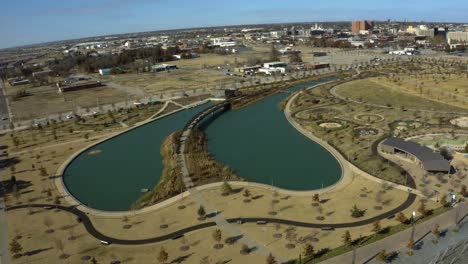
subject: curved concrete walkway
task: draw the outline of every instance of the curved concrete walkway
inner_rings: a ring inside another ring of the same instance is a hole
[[[320,145],[333,155],[340,165],[342,172],[341,178],[334,184],[325,188],[319,190],[313,191],[316,192],[323,193],[334,189],[338,189],[343,187],[351,183],[353,175],[350,167],[348,162],[343,158],[339,152],[324,141],[315,136],[310,132],[306,130],[295,121],[292,116],[291,109],[291,105],[294,101],[303,91],[299,91],[289,98],[286,105],[284,109],[284,113],[287,120],[292,126],[302,134],[310,139]],[[334,81],[331,81],[319,84],[318,84],[306,89],[312,89],[325,84],[331,83]]]
[[[54,181],[54,183],[58,191],[68,204],[79,207],[81,211],[91,214],[95,215],[104,216],[118,216],[131,215],[136,212],[127,211],[121,212],[115,212],[105,211],[94,209],[84,205],[71,194],[66,187],[63,181],[63,174],[68,165],[78,156],[82,153],[95,146],[99,144],[144,125],[183,110],[187,108],[185,108],[181,108],[154,118],[149,118],[141,122],[137,123],[133,126],[119,131],[106,136],[97,141],[92,144],[85,147],[79,150],[72,155],[66,160],[62,163],[56,171],[55,175],[57,176]],[[197,102],[188,106],[188,108],[194,107],[204,103],[208,102],[208,100],[204,100],[201,102]],[[167,205],[167,203],[161,205],[161,207]],[[169,199],[171,203],[175,201]],[[147,213],[147,210],[143,211]]]
[[[294,100],[303,92],[301,90],[295,94],[289,99],[284,111],[287,119],[291,124],[294,127],[301,133],[313,141],[319,144],[328,150],[339,162],[342,166],[343,170],[343,174],[342,179],[336,184],[329,187],[330,189],[324,189],[325,192],[333,188],[339,188],[346,185],[350,180],[352,176],[352,172],[369,180],[382,184],[386,184],[392,187],[426,198],[420,191],[413,188],[409,188],[408,186],[401,185],[378,178],[363,171],[348,161],[335,149],[327,143],[314,135],[313,133],[305,129],[292,118],[291,111],[291,105]],[[308,89],[312,89],[325,84],[333,82],[332,81],[320,84],[307,88]]]
[[[190,194],[190,198],[200,206],[205,208],[208,214],[216,214],[213,218],[217,226],[222,229],[232,237],[240,237],[239,241],[251,248],[256,248],[255,252],[265,256],[272,255],[282,263],[284,262],[276,253],[272,252],[267,248],[242,232],[239,228],[223,217],[215,207],[204,198],[202,194],[194,185],[190,177],[190,175],[186,161],[185,150],[185,144],[187,139],[190,135],[193,128],[208,114],[218,110],[222,107],[224,108],[226,104],[217,104],[203,111],[190,120],[188,124],[185,126],[179,141],[180,141],[180,145],[177,157],[181,171],[183,181],[187,190]]]
[[[88,233],[97,239],[106,241],[111,243],[125,245],[138,245],[161,242],[167,240],[176,238],[193,231],[215,226],[219,226],[227,231],[231,235],[241,237],[240,241],[249,245],[256,246],[256,250],[262,254],[268,254],[270,251],[263,246],[250,239],[240,232],[232,234],[232,230],[239,230],[236,226],[238,220],[242,219],[243,223],[256,223],[259,221],[264,221],[268,223],[277,223],[287,225],[309,228],[320,228],[324,227],[339,228],[349,228],[372,224],[373,222],[387,218],[409,207],[414,202],[416,195],[410,194],[406,200],[399,206],[389,211],[370,218],[354,222],[329,224],[325,223],[314,223],[297,221],[286,219],[262,217],[234,218],[223,219],[219,215],[213,216],[214,222],[205,222],[178,230],[168,234],[142,239],[130,240],[132,239],[121,239],[106,235],[97,230],[92,223],[88,215],[75,206],[66,206],[51,204],[25,204],[8,207],[6,211],[35,208],[48,208],[60,210],[76,215],[83,224]]]

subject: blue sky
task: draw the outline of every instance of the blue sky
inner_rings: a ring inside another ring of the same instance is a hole
[[[299,1],[271,0],[267,1],[249,0],[221,1],[203,0],[95,0],[0,0],[0,48],[57,40],[70,39],[91,36],[121,33],[192,27],[261,23],[350,20],[356,19],[395,20],[468,22],[468,0],[420,0],[416,1],[412,0],[303,0]]]

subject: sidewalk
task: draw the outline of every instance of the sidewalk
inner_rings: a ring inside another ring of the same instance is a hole
[[[356,263],[377,263],[375,262],[371,262],[374,257],[379,252],[384,249],[388,252],[397,251],[406,252],[406,246],[411,235],[412,227],[371,244],[367,245],[356,250]],[[416,225],[415,227],[414,240],[417,242],[428,234],[432,229],[435,224],[439,224],[441,230],[443,230],[454,226],[456,217],[458,222],[459,220],[468,213],[468,202],[461,204],[449,211],[433,218],[429,220]],[[327,264],[333,264],[352,263],[353,253],[352,251],[346,253],[330,259],[326,260],[320,263]],[[467,216],[462,221],[467,222],[468,221]],[[434,252],[435,255],[438,252]]]
[[[433,234],[429,234],[417,244],[420,244],[420,248],[413,251],[414,255],[410,256],[404,253],[408,250],[406,249],[401,249],[399,255],[390,263],[397,264],[411,264],[426,263],[437,264],[435,263],[444,264],[462,264],[468,262],[468,224],[466,221],[459,225],[459,231],[454,232],[455,226],[451,227],[438,238],[436,238]],[[371,264],[377,264],[382,263],[375,259],[368,263]]]

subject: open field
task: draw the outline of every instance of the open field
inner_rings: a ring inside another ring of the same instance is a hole
[[[133,99],[135,99],[125,93],[110,87],[101,87],[75,91],[67,92],[62,94],[57,92],[57,88],[46,86],[37,87],[21,86],[12,87],[8,84],[5,84],[8,96],[13,96],[19,91],[26,89],[31,95],[19,98],[15,100],[11,100],[11,109],[14,115],[15,119],[29,119],[46,116],[51,114],[69,112],[75,111],[79,107],[83,108],[90,107],[95,107],[104,104],[109,104]]]
[[[19,241],[26,252],[37,253],[19,258],[17,263],[27,263],[41,259],[54,260],[63,254],[70,254],[70,261],[79,261],[82,256],[94,256],[100,261],[122,260],[131,263],[154,260],[161,245],[169,252],[170,260],[180,256],[187,256],[196,263],[204,256],[209,255],[214,259],[231,259],[235,262],[256,263],[263,261],[264,257],[253,253],[246,256],[239,254],[240,245],[226,246],[220,250],[212,249],[214,242],[210,235],[212,228],[187,234],[185,241],[169,241],[152,245],[137,247],[112,245],[107,247],[100,245],[96,240],[85,233],[82,226],[77,224],[73,216],[51,210],[27,209],[8,212],[9,223],[16,223],[10,234],[11,238],[20,235]],[[398,205],[407,196],[403,192],[385,187],[356,176],[344,192],[337,191],[321,195],[322,202],[312,206],[312,197],[278,196],[271,190],[253,187],[247,187],[256,198],[247,203],[243,202],[245,198],[241,192],[223,196],[219,187],[201,192],[226,218],[237,217],[259,216],[272,217],[269,213],[271,208],[278,213],[276,217],[311,222],[349,222],[370,217]],[[11,138],[4,134],[3,138],[8,147],[9,157],[15,164],[15,174],[18,180],[24,182],[24,188],[20,189],[19,194],[8,194],[8,204],[27,203],[51,203],[56,199],[63,200],[55,197],[59,195],[55,190],[51,177],[58,166],[72,153],[90,143],[84,140],[81,133],[69,133],[59,137],[55,147],[52,138],[43,137],[32,146],[32,136],[29,130],[17,134],[22,143],[17,147],[13,146]],[[196,214],[197,207],[188,197],[183,201],[146,214],[130,216],[125,220],[121,217],[108,217],[92,216],[92,221],[101,232],[117,237],[133,239],[144,238],[165,233],[200,222]],[[252,224],[245,224],[239,228],[248,232],[249,236],[265,244],[277,254],[285,259],[296,257],[301,252],[304,241],[299,238],[313,235],[313,244],[318,248],[332,248],[340,245],[342,230],[328,232],[312,229],[279,227],[269,224],[261,228]],[[349,210],[354,203],[366,211],[364,218],[351,219]],[[350,229],[353,237],[371,234],[371,226]],[[178,249],[184,243],[191,246],[187,252]],[[101,136],[104,131],[92,131],[90,137]],[[396,220],[383,220],[382,225],[396,224]],[[417,207],[418,203],[404,211],[406,215]],[[39,167],[44,167],[48,176],[42,176]],[[295,249],[287,249],[285,244],[295,244]],[[282,234],[280,239],[273,237],[277,232]],[[54,229],[54,233],[45,233],[46,229]],[[428,207],[433,208],[437,205],[429,202]],[[176,208],[181,204],[186,205],[184,209]],[[323,216],[325,220],[317,220],[317,216]],[[167,228],[161,229],[161,224],[167,224]],[[8,171],[7,179],[13,171]],[[27,217],[28,221],[19,221]],[[52,194],[46,193],[49,188]],[[128,229],[123,225],[131,225]],[[229,235],[223,234],[223,239]],[[75,239],[68,240],[69,236]]]
[[[448,133],[454,129],[454,133],[458,132],[463,133],[463,128],[453,128],[449,121],[459,115],[453,114],[439,113],[431,111],[464,111],[462,109],[445,104],[430,101],[424,98],[417,96],[395,91],[365,79],[361,79],[343,83],[336,86],[336,93],[342,97],[346,97],[355,101],[344,102],[330,96],[330,90],[335,84],[326,85],[300,94],[292,104],[293,117],[305,128],[311,131],[320,138],[325,140],[340,151],[344,157],[363,170],[377,177],[402,184],[407,184],[406,174],[399,169],[378,158],[373,147],[376,141],[390,134],[406,136],[429,133]],[[343,125],[338,128],[325,128],[319,125],[324,122],[334,122]],[[430,112],[408,111],[405,109],[426,109],[430,106]],[[373,104],[385,106],[381,107],[372,106]],[[386,108],[389,104],[395,108]],[[365,102],[365,104],[355,102]],[[404,124],[404,128],[399,124]]]
[[[398,90],[413,95],[420,96],[424,98],[460,107],[468,108],[468,84],[467,86],[468,79],[467,77],[453,74],[452,75],[431,74],[427,76],[407,76],[403,75],[398,77],[397,83],[390,78],[380,77],[369,79],[375,83],[387,87],[393,90]]]
[[[264,57],[264,51],[260,48],[241,52],[236,54],[225,55],[211,54],[203,54],[198,58],[186,60],[179,60],[168,62],[177,66],[179,69],[168,72],[152,73],[131,73],[98,77],[104,81],[109,81],[123,86],[132,87],[140,90],[146,94],[157,94],[163,92],[167,92],[180,91],[194,89],[208,89],[214,86],[223,86],[229,83],[244,81],[245,78],[232,76],[224,74],[223,69],[232,69],[237,65],[243,65],[249,57],[253,56]]]
[[[9,221],[28,218],[28,221],[19,221],[15,223],[13,234],[21,237],[17,239],[23,248],[23,252],[29,255],[15,259],[15,263],[56,263],[60,262],[81,263],[88,263],[89,260],[83,262],[83,258],[95,257],[99,263],[110,263],[115,260],[124,263],[154,263],[157,259],[158,254],[162,246],[167,251],[169,256],[168,260],[178,262],[184,259],[188,263],[199,263],[203,257],[208,256],[213,261],[226,261],[230,260],[234,263],[261,263],[265,257],[256,254],[242,255],[238,252],[242,249],[240,244],[229,245],[225,244],[223,248],[218,250],[212,248],[215,242],[210,235],[214,228],[192,232],[180,240],[172,240],[162,243],[137,246],[123,246],[117,245],[103,246],[99,241],[87,234],[82,225],[76,223],[74,217],[65,213],[38,209],[32,214],[27,210],[19,210],[9,215]],[[70,255],[65,259],[60,259],[60,255]],[[45,233],[46,229],[55,230],[51,233]],[[49,228],[43,224],[48,222]],[[181,249],[182,245],[189,249]],[[223,240],[228,237],[223,234]]]
[[[406,93],[402,90],[391,88],[380,83],[380,79],[363,79],[345,83],[336,87],[336,91],[339,95],[356,101],[387,106],[426,110],[453,111],[465,111],[467,110],[453,105],[454,104],[447,104],[423,98],[412,94]]]
[[[200,259],[208,255],[214,260],[229,260],[233,263],[262,263],[266,257],[257,254],[241,255],[239,243],[232,245],[225,243],[223,249],[213,249],[214,241],[211,234],[215,228],[209,228],[189,233],[183,239],[136,247],[114,245],[104,246],[85,232],[82,225],[77,223],[73,216],[52,210],[38,209],[22,209],[8,212],[9,223],[14,223],[9,235],[11,239],[19,235],[18,240],[29,255],[18,258],[17,263],[25,263],[58,260],[61,255],[72,255],[65,261],[80,262],[83,256],[94,256],[101,262],[108,263],[116,259],[126,263],[141,263],[154,262],[162,245],[169,253],[169,261],[185,260],[189,263],[199,263]],[[455,115],[407,111],[399,107],[395,109],[375,108],[367,105],[344,102],[332,97],[329,92],[330,85],[301,93],[292,106],[297,119],[306,128],[335,147],[361,168],[379,177],[404,184],[405,177],[398,169],[377,158],[372,148],[374,142],[386,134],[394,132],[395,124],[417,122],[423,124],[418,127],[408,126],[408,130],[401,132],[403,136],[434,131],[445,132],[455,129],[448,123]],[[67,203],[57,191],[53,183],[56,170],[72,153],[100,138],[150,116],[160,109],[160,104],[128,113],[103,114],[87,119],[86,123],[69,121],[38,130],[17,132],[13,135],[2,135],[3,149],[9,156],[3,156],[3,162],[9,166],[4,179],[14,175],[22,186],[6,195],[8,205],[35,203]],[[241,187],[233,185],[235,192],[222,196],[220,187],[203,190],[202,195],[226,218],[251,217],[268,217],[318,223],[346,223],[370,218],[400,205],[409,196],[406,192],[369,180],[358,175],[353,175],[350,183],[342,188],[323,193],[317,201],[313,201],[312,196],[282,195],[271,189],[252,186]],[[90,215],[91,220],[100,232],[113,237],[127,239],[143,239],[169,233],[211,219],[199,220],[197,213],[198,205],[188,196],[183,200],[153,211],[128,216]],[[296,228],[268,223],[262,226],[251,224],[237,225],[246,234],[286,260],[298,257],[306,241],[312,243],[316,249],[341,247],[344,229],[329,231],[307,228]],[[397,92],[391,98],[403,103],[406,109],[430,104],[438,110],[447,111],[449,105],[432,102],[414,95]],[[378,93],[365,92],[358,79],[352,89],[360,90],[362,100],[379,100]],[[349,229],[353,238],[373,234],[372,225]],[[421,197],[417,197],[416,202],[403,211],[407,217],[420,206]],[[365,211],[364,216],[357,218],[350,217],[353,204]],[[462,182],[448,181],[440,184],[445,188],[458,188]],[[383,219],[380,224],[384,227],[398,224],[397,219]],[[417,188],[433,188],[437,182],[425,183],[417,180]],[[441,205],[431,201],[426,201],[427,209],[435,209]],[[340,127],[319,126],[324,122],[340,124]],[[360,133],[368,130],[376,131],[377,134]],[[248,197],[243,195],[246,188],[251,192]],[[179,248],[188,245],[189,249],[184,251]],[[387,93],[390,88],[382,87],[382,91]],[[373,84],[368,83],[367,88],[372,90]],[[230,235],[223,233],[223,241]]]

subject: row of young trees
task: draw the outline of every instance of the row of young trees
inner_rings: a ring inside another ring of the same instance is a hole
[[[125,66],[134,62],[137,60],[147,60],[151,63],[155,63],[169,61],[173,59],[173,55],[181,51],[177,48],[171,47],[164,49],[159,46],[144,48],[137,49],[125,50],[119,54],[113,54],[97,56],[90,56],[90,54],[84,54],[66,57],[61,60],[55,60],[50,66],[53,72],[63,75],[68,73],[73,67],[78,66],[83,71],[92,73],[101,68],[109,68]]]

